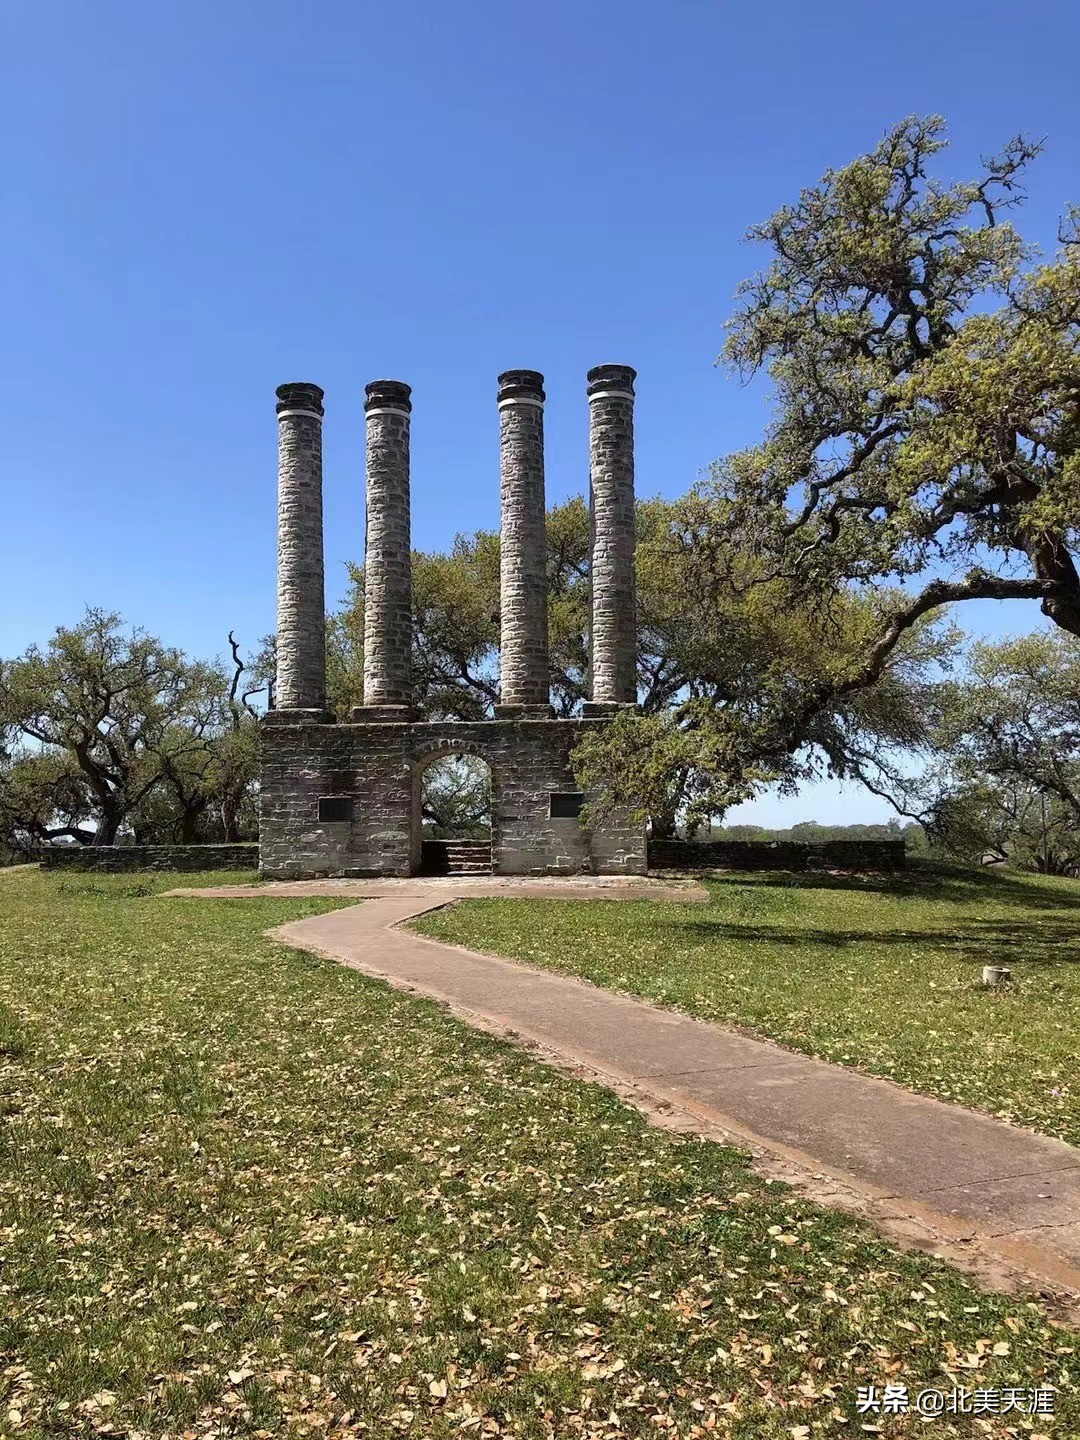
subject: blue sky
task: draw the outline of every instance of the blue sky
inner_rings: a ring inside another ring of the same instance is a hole
[[[713,366],[736,284],[762,261],[741,235],[823,171],[870,147],[887,125],[912,112],[945,114],[954,140],[943,167],[958,177],[1018,129],[1047,138],[1022,221],[1026,233],[1051,249],[1061,208],[1080,195],[1080,129],[1074,100],[1080,12],[1074,3],[910,3],[899,9],[843,0],[599,5],[420,0],[304,6],[272,0],[152,5],[42,0],[7,14],[5,212],[0,251],[7,296],[1,341],[5,522],[0,538],[0,654],[11,655],[97,603],[199,654],[219,651],[230,626],[251,646],[274,625],[275,384],[309,378],[325,387],[327,600],[344,592],[344,563],[362,551],[362,385],[372,377],[400,377],[413,385],[414,543],[437,548],[459,530],[498,523],[496,373],[521,365],[547,374],[549,497],[579,493],[586,483],[585,370],[603,360],[638,368],[638,491],[677,494],[715,457],[756,437],[766,414],[761,390],[743,387]],[[754,811],[765,820],[878,816],[879,803],[826,791]],[[1036,613],[983,606],[966,617],[984,631],[1029,629]]]

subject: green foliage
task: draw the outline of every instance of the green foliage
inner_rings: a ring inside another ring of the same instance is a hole
[[[498,698],[498,657],[500,633],[499,536],[495,532],[479,531],[470,536],[458,535],[448,553],[412,553],[414,640],[412,658],[414,695],[422,715],[431,719],[474,720],[489,717]],[[585,694],[585,649],[588,621],[588,516],[579,498],[550,510],[548,519],[549,634],[552,700],[560,714],[571,714]],[[364,631],[363,566],[350,566],[350,594],[343,608],[328,620],[328,693],[331,706],[341,716],[362,703]]]
[[[701,839],[718,840],[749,840],[766,842],[797,841],[816,843],[836,841],[885,840],[903,840],[909,854],[923,855],[927,854],[927,843],[922,827],[915,821],[902,822],[895,818],[883,823],[823,824],[813,821],[804,821],[783,829],[744,823],[715,826]]]
[[[449,553],[412,553],[414,643],[412,658],[414,689],[418,706],[427,718],[473,720],[485,717],[497,697],[499,555],[497,535],[478,531],[473,537],[457,536]],[[349,565],[350,592],[344,607],[328,618],[327,649],[327,685],[330,707],[341,717],[363,702],[364,582],[363,565]]]
[[[1080,396],[1080,263],[1073,228],[1066,229],[1062,254],[1040,265],[1004,214],[1023,196],[1019,182],[1039,147],[1015,138],[975,181],[946,184],[931,175],[931,162],[945,145],[943,121],[912,118],[893,128],[873,151],[825,177],[750,233],[774,252],[769,267],[744,284],[723,357],[743,372],[766,368],[774,384],[776,417],[761,445],[719,463],[707,491],[721,504],[710,538],[719,552],[722,539],[767,557],[769,573],[787,574],[814,591],[853,580],[875,583],[933,572],[936,578],[922,592],[897,598],[877,638],[886,648],[929,605],[976,596],[1038,598],[1057,625],[1080,631],[1080,584],[1071,556],[1080,515],[1077,479],[1078,400]],[[1028,572],[1018,578],[1009,566],[1019,556]],[[863,658],[872,674],[876,651]]]
[[[837,1408],[828,1433],[847,1433],[855,1388],[896,1374],[913,1386],[946,1385],[960,1362],[967,1385],[1055,1385],[1062,1434],[1080,1425],[1071,1375],[1075,1338],[1034,1301],[983,1293],[932,1257],[899,1254],[859,1223],[756,1176],[737,1151],[660,1132],[601,1086],[583,1084],[419,1001],[320,958],[287,950],[266,937],[267,928],[335,905],[262,896],[233,902],[134,896],[129,877],[96,877],[93,892],[70,893],[55,876],[31,874],[0,885],[0,1226],[5,1240],[0,1403],[6,1433],[32,1440],[70,1440],[105,1433],[156,1440],[185,1435],[403,1437],[443,1440],[462,1435],[730,1435],[733,1440],[783,1440]],[[967,1418],[942,1416],[934,1436],[968,1434]],[[160,891],[172,882],[155,875],[142,888]]]
[[[425,768],[422,778],[421,813],[425,838],[438,839],[467,838],[485,838],[490,834],[491,816],[491,779],[489,767],[478,757],[457,754],[440,757]]]
[[[1058,627],[1080,635],[1080,584],[1073,558],[1080,518],[1080,252],[1074,215],[1064,226],[1060,255],[1040,264],[1007,218],[1037,147],[1018,137],[970,182],[946,184],[931,172],[945,141],[941,120],[912,118],[893,128],[873,151],[825,177],[749,234],[772,251],[769,265],[743,285],[722,358],[745,376],[766,370],[774,391],[775,416],[760,444],[717,462],[709,479],[671,510],[662,558],[676,595],[691,597],[695,623],[681,628],[699,659],[684,669],[707,675],[720,668],[709,652],[745,654],[738,632],[748,618],[773,665],[751,665],[752,685],[733,703],[729,686],[702,689],[675,721],[643,729],[638,744],[625,732],[585,747],[581,775],[604,788],[608,800],[646,809],[656,803],[671,765],[696,767],[699,781],[688,816],[692,824],[767,774],[792,785],[807,754],[825,753],[830,770],[888,787],[895,751],[926,745],[940,700],[923,676],[906,686],[896,660],[921,625],[952,602],[975,598],[1035,598]],[[746,597],[761,591],[764,620]],[[639,794],[619,782],[626,766]]]
[[[201,821],[214,806],[222,838],[238,838],[258,765],[257,723],[238,687],[244,667],[238,658],[231,682],[220,665],[195,661],[140,629],[125,632],[118,616],[90,608],[78,626],[59,628],[44,651],[33,645],[21,658],[0,665],[0,736],[6,737],[6,755],[0,765],[0,816],[13,846],[61,838],[110,845],[123,831],[142,839],[211,839]]]
[[[943,689],[945,701],[934,738],[936,761],[929,778],[918,781],[932,831],[948,852],[974,858],[985,854],[1048,874],[1075,874],[1080,867],[1080,640],[1070,634],[1044,631],[992,644],[984,643],[972,646],[966,675]]]
[[[958,631],[944,619],[913,625],[887,659],[875,684],[839,695],[832,690],[831,677],[858,659],[887,597],[840,590],[812,602],[788,581],[712,590],[695,574],[693,552],[674,563],[685,570],[672,595],[680,597],[681,613],[668,610],[679,686],[667,710],[651,717],[625,712],[602,731],[583,740],[574,755],[579,782],[600,795],[590,808],[593,816],[618,805],[652,818],[654,835],[671,834],[678,818],[690,833],[771,782],[788,794],[821,773],[870,781],[892,753],[924,747],[936,720],[941,667],[949,664],[959,642]]]
[[[93,799],[86,779],[66,751],[16,747],[0,764],[0,830],[10,854],[23,855],[38,839],[64,836],[73,840],[82,834],[81,821],[93,812]]]
[[[599,805],[626,804],[651,817],[655,834],[670,833],[690,805],[692,824],[716,814],[772,778],[792,786],[821,765],[845,774],[855,752],[921,738],[928,701],[925,673],[956,644],[948,626],[923,624],[907,635],[874,687],[816,711],[794,743],[770,723],[770,703],[786,712],[864,644],[878,617],[881,601],[844,592],[810,601],[785,580],[710,589],[708,570],[677,528],[682,507],[654,498],[637,504],[638,691],[642,721],[623,716],[604,738],[589,739],[577,757],[582,781],[604,793]],[[489,715],[498,694],[499,540],[492,532],[457,537],[450,554],[413,554],[415,634],[413,664],[417,702],[426,717],[477,720]],[[557,714],[572,715],[586,696],[589,611],[589,517],[585,501],[578,497],[550,509],[547,519],[551,695]],[[328,625],[328,676],[332,707],[343,716],[362,696],[363,634],[363,573],[354,566],[350,599]],[[756,572],[748,559],[743,580]]]

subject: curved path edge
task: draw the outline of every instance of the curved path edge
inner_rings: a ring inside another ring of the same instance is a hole
[[[524,1046],[547,1062],[607,1085],[659,1123],[731,1143],[751,1152],[758,1167],[808,1192],[814,1199],[862,1214],[899,1244],[928,1250],[974,1271],[988,1283],[1014,1288],[1036,1286],[1073,1316],[1080,1314],[1080,1148],[905,1089],[898,1085],[563,975],[499,956],[456,947],[400,928],[409,920],[463,898],[527,895],[535,898],[707,900],[703,889],[646,880],[493,880],[307,882],[168,892],[189,896],[330,895],[367,902],[275,927],[268,935],[445,1005],[466,1022]]]

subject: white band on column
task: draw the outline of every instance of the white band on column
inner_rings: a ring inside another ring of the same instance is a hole
[[[365,416],[384,415],[395,415],[407,418],[411,417],[411,411],[397,407],[387,406],[382,407],[373,407],[365,410]]]
[[[290,417],[304,417],[316,419],[321,422],[324,416],[312,410],[296,408],[298,409],[289,409],[277,412],[277,416],[278,420]]]
[[[522,396],[520,397],[506,397],[498,401],[498,407],[500,410],[511,406],[522,405],[528,405],[540,408],[544,407],[544,401],[533,397]]]
[[[636,398],[633,392],[621,390],[605,390],[592,393],[588,397],[590,403],[595,400],[606,398],[618,398],[627,399],[632,401]]]

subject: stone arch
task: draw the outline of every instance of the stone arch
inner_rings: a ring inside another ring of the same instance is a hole
[[[480,760],[487,769],[490,791],[490,838],[493,855],[497,841],[497,820],[498,772],[489,747],[477,741],[463,737],[447,737],[435,740],[414,752],[410,762],[410,870],[414,874],[421,868],[423,836],[422,812],[424,776],[431,766],[445,759],[457,756],[466,756]]]

